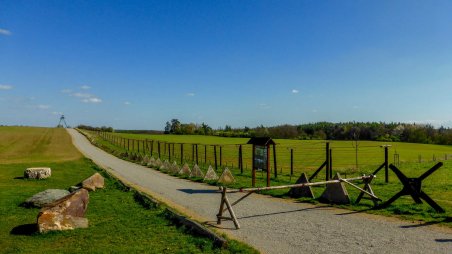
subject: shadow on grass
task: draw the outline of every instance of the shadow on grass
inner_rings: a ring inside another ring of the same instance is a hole
[[[26,179],[22,176],[20,177],[15,177],[12,179],[16,179],[21,180]]]
[[[24,235],[29,236],[37,232],[38,231],[37,224],[33,223],[35,224],[26,224],[14,227],[10,232],[10,234],[15,235]]]

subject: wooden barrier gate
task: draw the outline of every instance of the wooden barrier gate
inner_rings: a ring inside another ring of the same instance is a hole
[[[240,202],[250,195],[255,192],[266,190],[271,190],[289,188],[300,188],[309,186],[313,186],[329,184],[338,183],[345,183],[357,189],[361,192],[357,202],[359,202],[364,194],[368,195],[374,202],[377,206],[377,202],[382,200],[376,196],[370,186],[371,181],[375,178],[375,175],[370,175],[368,176],[364,175],[359,177],[345,179],[339,178],[339,179],[320,182],[309,183],[305,183],[289,185],[267,187],[247,188],[236,190],[228,190],[225,186],[220,187],[221,193],[221,201],[219,211],[217,215],[217,224],[221,224],[221,220],[232,220],[237,230],[240,226],[234,211],[232,207]],[[226,193],[238,193],[240,192],[247,192],[246,194],[231,204]],[[364,181],[365,186],[362,188],[350,182],[360,180]],[[222,214],[227,210],[229,211],[230,217],[226,217]]]

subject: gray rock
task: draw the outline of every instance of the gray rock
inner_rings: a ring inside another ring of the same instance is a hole
[[[51,169],[47,167],[38,167],[34,168],[27,168],[24,172],[24,178],[29,179],[43,179],[47,178],[51,176]]]
[[[43,191],[36,194],[31,197],[24,202],[25,207],[26,206],[33,207],[42,207],[54,202],[55,201],[66,196],[70,194],[70,192],[66,190],[58,189],[49,189],[44,191]]]

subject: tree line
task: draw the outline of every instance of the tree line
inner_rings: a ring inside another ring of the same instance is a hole
[[[340,123],[322,122],[293,125],[288,124],[268,127],[262,125],[254,128],[245,127],[243,128],[232,128],[229,124],[223,128],[213,129],[205,123],[199,124],[190,123],[188,124],[181,123],[178,119],[173,119],[165,123],[165,134],[180,134],[189,135],[193,134],[204,135],[210,135],[228,137],[250,137],[267,136],[273,138],[308,140],[363,140],[393,142],[403,142],[433,144],[452,145],[452,129],[443,127],[436,128],[431,125],[427,124],[392,123],[376,122],[348,122]]]
[[[232,128],[229,124],[222,128],[214,129],[205,123],[200,124],[190,123],[181,123],[177,118],[170,121],[166,122],[163,133],[167,134],[186,135],[206,135],[228,137],[242,137],[246,138],[267,136],[273,138],[288,139],[311,140],[362,140],[392,142],[402,142],[432,144],[452,145],[452,129],[444,127],[436,128],[431,125],[427,124],[392,123],[376,122],[348,122],[340,123],[322,122],[293,125],[288,124],[268,127],[262,125],[252,128],[247,127],[241,128]],[[116,131],[111,127],[94,127],[86,125],[79,125],[77,128],[96,131],[112,132]],[[161,131],[138,130],[115,130],[118,132],[156,134],[161,134]]]
[[[114,129],[111,127],[104,126],[100,127],[95,127],[87,125],[83,125],[81,124],[77,126],[77,128],[86,130],[95,131],[110,132],[114,132]]]

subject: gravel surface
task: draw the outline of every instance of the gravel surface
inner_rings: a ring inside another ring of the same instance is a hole
[[[444,253],[452,253],[452,229],[423,225],[380,216],[359,213],[325,206],[321,207],[261,195],[253,194],[233,208],[241,225],[241,229],[236,230],[232,222],[224,222],[220,225],[216,225],[216,215],[219,208],[220,194],[215,192],[219,188],[169,176],[158,171],[119,159],[90,144],[86,138],[73,129],[67,129],[73,138],[73,143],[84,155],[122,180],[147,193],[197,220],[210,226],[216,230],[225,233],[231,237],[247,243],[264,253]],[[231,202],[244,195],[239,194],[228,195]]]

